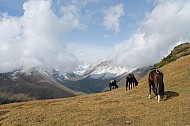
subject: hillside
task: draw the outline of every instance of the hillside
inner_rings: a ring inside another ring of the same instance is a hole
[[[0,104],[10,103],[15,102],[27,101],[44,99],[48,99],[59,98],[70,97],[74,96],[79,95],[79,94],[58,83],[52,79],[48,78],[43,75],[36,69],[32,69],[29,71],[25,72],[21,72],[21,70],[17,70],[12,72],[0,74]]]
[[[159,62],[153,65],[156,67],[159,68],[169,63],[174,61],[179,58],[183,56],[189,55],[190,53],[190,43],[188,42],[181,44],[175,47],[167,57],[165,57]]]
[[[120,88],[112,91],[101,93],[89,95],[72,97],[73,98],[68,98],[52,100],[47,100],[35,101],[23,103],[16,103],[4,105],[0,105],[0,125],[4,126],[11,125],[17,125],[21,126],[32,125],[39,126],[44,125],[77,126],[82,126],[87,125],[91,126],[100,125],[102,126],[107,125],[119,126],[134,125],[148,125],[152,126],[161,125],[159,126],[170,125],[185,126],[190,125],[190,68],[190,55],[186,55],[168,64],[161,68],[164,74],[165,90],[166,95],[169,96],[165,100],[158,103],[155,98],[149,99],[147,98],[148,92],[147,75],[139,81],[139,86],[132,90],[126,92],[124,88]]]

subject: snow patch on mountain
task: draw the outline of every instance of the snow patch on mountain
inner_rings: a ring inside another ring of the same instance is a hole
[[[111,61],[105,61],[98,64],[93,63],[89,63],[78,66],[78,68],[74,71],[70,73],[62,73],[61,70],[56,69],[52,68],[44,68],[38,67],[29,69],[25,69],[21,68],[14,71],[13,71],[11,76],[13,80],[17,79],[18,76],[22,74],[29,75],[33,75],[40,74],[44,75],[44,77],[51,79],[55,79],[59,81],[69,80],[78,79],[88,78],[97,79],[113,79],[119,76],[128,74],[130,72],[134,70],[132,69],[127,69],[126,67],[118,66],[114,66],[113,62]]]
[[[104,61],[97,65],[90,63],[92,64],[87,64],[79,66],[73,73],[77,74],[81,76],[85,76],[85,75],[89,77],[89,78],[98,79],[107,79],[114,78],[121,75],[131,72],[133,69],[130,70],[125,67],[119,66],[114,66],[113,62],[111,61]]]
[[[83,76],[93,71],[95,66],[96,65],[92,63],[88,63],[88,64],[79,65],[77,69],[76,67],[76,70],[72,72],[75,74],[80,75],[78,76]]]

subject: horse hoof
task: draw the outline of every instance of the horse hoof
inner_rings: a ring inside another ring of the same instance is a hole
[[[161,98],[159,94],[158,97],[158,102],[159,102]]]
[[[151,97],[149,94],[148,98],[150,99]]]

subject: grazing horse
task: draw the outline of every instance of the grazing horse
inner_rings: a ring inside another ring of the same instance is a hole
[[[126,92],[129,85],[129,90],[135,87],[136,86],[138,86],[138,82],[135,77],[134,74],[128,74],[128,76],[126,78]]]
[[[164,87],[163,76],[164,76],[162,72],[162,71],[159,70],[155,68],[152,68],[152,70],[150,70],[148,79],[149,87],[149,94],[148,98],[152,97],[151,96],[151,87],[152,85],[152,89],[156,96],[157,96],[158,102],[159,102],[162,97],[163,100],[164,94]]]
[[[111,88],[113,87],[113,89],[119,88],[118,87],[116,80],[112,80],[109,82],[109,87],[111,92]]]

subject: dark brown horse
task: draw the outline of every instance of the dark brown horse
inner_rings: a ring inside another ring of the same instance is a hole
[[[109,83],[110,92],[113,86],[113,89],[119,88],[118,87],[116,80],[112,80],[109,82]]]
[[[135,87],[136,86],[138,86],[138,82],[135,77],[134,74],[128,74],[128,76],[126,78],[126,92],[128,87],[129,87],[129,90]]]
[[[149,94],[148,98],[152,97],[151,96],[151,86],[152,88],[152,89],[156,96],[157,96],[158,101],[159,103],[160,99],[163,99],[164,95],[164,87],[163,76],[164,76],[162,72],[162,71],[159,70],[154,68],[155,69],[150,70],[148,79],[149,87]]]

